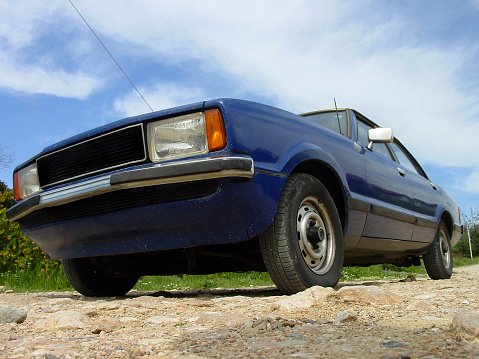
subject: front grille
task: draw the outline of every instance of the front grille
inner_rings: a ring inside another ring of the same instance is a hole
[[[96,137],[62,149],[39,158],[37,162],[40,185],[43,188],[88,176],[89,175],[101,173],[115,168],[119,168],[136,163],[145,162],[146,158],[146,153],[142,125],[138,124],[105,134]]]
[[[207,196],[213,194],[218,188],[219,180],[207,180],[193,183],[187,183],[163,185],[122,190],[92,197],[55,207],[45,208],[27,215],[18,221],[23,228],[29,229],[58,222],[104,214],[126,209],[193,199]]]

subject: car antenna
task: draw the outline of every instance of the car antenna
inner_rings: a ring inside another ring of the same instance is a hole
[[[338,123],[339,130],[340,134],[343,134],[341,128],[341,126],[339,116],[338,110],[336,102],[336,100],[334,97],[334,102],[336,111],[336,115]]]
[[[112,59],[133,87],[149,108],[152,112],[154,112],[153,108],[152,108],[141,93],[128,76],[123,69],[116,60],[95,32],[71,0],[69,0],[70,3],[94,35],[103,47],[108,54]]]

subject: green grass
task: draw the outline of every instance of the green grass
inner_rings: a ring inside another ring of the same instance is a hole
[[[216,288],[223,288],[228,289],[233,288],[250,287],[269,286],[274,285],[267,273],[263,272],[254,272],[236,273],[228,272],[226,273],[219,273],[207,275],[191,275],[157,276],[150,276],[142,277],[134,289],[141,291],[159,291],[174,290],[197,289],[203,288],[207,289]]]
[[[459,267],[472,265],[479,264],[479,257],[477,257],[471,260],[469,257],[454,257],[453,263],[454,267]]]
[[[248,272],[244,273],[220,273],[208,275],[185,275],[163,276],[146,276],[141,278],[134,289],[140,291],[163,291],[174,290],[223,288],[227,289],[251,287],[272,286],[273,283],[267,273],[259,272]],[[73,291],[61,270],[57,269],[47,275],[34,269],[17,269],[16,271],[0,273],[0,286],[4,287],[3,290],[12,290],[16,292]],[[405,278],[410,275],[427,277],[424,266],[403,268],[390,265],[376,265],[368,267],[344,267],[340,281],[342,282],[389,279],[398,279]],[[462,257],[454,258],[454,266],[458,267],[479,264],[479,258],[471,259]]]
[[[60,268],[51,269],[53,271],[47,274],[33,268],[23,268],[18,270],[0,273],[0,286],[4,286],[4,290],[12,290],[16,292],[34,292],[57,291],[69,291],[73,290]]]
[[[426,271],[423,265],[419,266],[403,267],[399,267],[388,264],[382,264],[378,265],[374,265],[367,267],[344,267],[340,280],[341,282],[388,279],[396,279],[405,278],[410,275],[418,277],[423,276],[427,276]]]

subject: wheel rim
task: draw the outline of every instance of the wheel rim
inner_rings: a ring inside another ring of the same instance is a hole
[[[335,238],[331,218],[325,206],[319,202],[317,198],[313,197],[307,197],[302,201],[298,211],[297,220],[297,233],[301,254],[304,261],[315,274],[322,275],[327,273],[333,264],[336,250],[335,243]]]
[[[439,234],[439,242],[441,257],[444,265],[446,269],[450,268],[451,260],[451,256],[450,247],[447,235],[443,229],[442,229]]]

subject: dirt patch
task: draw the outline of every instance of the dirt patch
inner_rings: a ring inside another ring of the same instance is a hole
[[[450,326],[457,314],[467,319],[473,317],[473,312],[479,312],[478,290],[479,266],[456,269],[452,279],[439,281],[422,278],[416,280],[343,283],[334,291],[315,288],[293,296],[282,296],[274,287],[228,290],[219,289],[209,290],[154,292],[131,292],[122,298],[86,298],[74,292],[25,294],[0,293],[0,307],[28,313],[24,322],[0,324],[0,357],[5,358],[279,358],[324,358],[328,357],[349,358],[479,358],[479,339],[474,337],[474,328],[461,330],[461,324]]]

